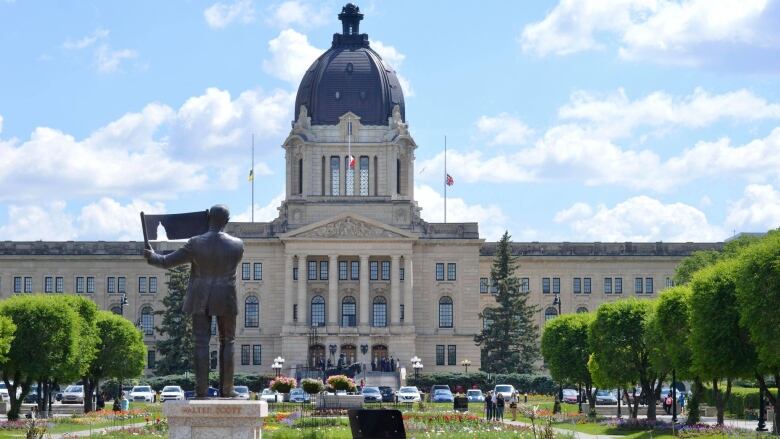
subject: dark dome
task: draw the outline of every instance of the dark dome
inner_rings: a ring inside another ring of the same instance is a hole
[[[399,105],[402,119],[405,120],[405,107],[402,89],[394,70],[374,51],[369,46],[367,34],[359,34],[359,23],[363,16],[355,5],[347,4],[339,15],[343,27],[343,33],[334,35],[332,46],[311,65],[305,74],[298,89],[294,113],[297,120],[301,105],[306,106],[312,125],[334,125],[339,123],[339,117],[350,111],[360,116],[362,125],[386,125],[395,105]]]

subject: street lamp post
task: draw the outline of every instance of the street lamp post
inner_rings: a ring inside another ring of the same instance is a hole
[[[419,373],[420,371],[423,367],[423,365],[420,358],[416,356],[414,356],[411,360],[412,366],[415,372],[415,380],[417,381],[419,378]]]
[[[471,361],[467,359],[464,359],[461,363],[461,365],[465,367],[465,372],[467,375],[468,371],[468,367],[471,365]]]
[[[121,297],[119,305],[120,305],[120,315],[122,315],[123,317],[124,311],[124,306],[128,304],[127,296],[126,293],[123,293]]]
[[[559,410],[561,409],[560,405],[563,400],[563,394],[562,381],[559,385],[558,400],[559,404],[554,405],[554,412],[558,413],[555,409]],[[559,293],[555,293],[554,295],[553,306],[557,305],[558,316],[561,316],[561,299]]]
[[[672,374],[672,387],[671,391],[672,395],[672,423],[678,423],[677,413],[677,409],[676,404],[677,406],[676,385],[676,369],[673,369]]]
[[[281,375],[281,370],[282,370],[285,359],[280,356],[279,356],[274,359],[274,362],[271,367],[274,369],[277,378]]]

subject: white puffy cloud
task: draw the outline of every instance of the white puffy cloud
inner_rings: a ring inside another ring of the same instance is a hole
[[[110,73],[118,71],[120,66],[123,61],[138,58],[138,51],[131,49],[123,49],[115,50],[107,45],[102,45],[95,51],[95,62],[98,72],[103,73]]]
[[[481,116],[476,123],[476,126],[481,135],[490,138],[489,143],[495,145],[520,145],[526,143],[534,131],[519,119],[506,113],[501,113],[496,116]]]
[[[270,200],[266,205],[262,206],[255,203],[254,208],[255,222],[267,222],[277,218],[279,213],[278,209],[285,198],[285,192],[283,188],[279,193]],[[250,222],[252,218],[252,206],[247,206],[246,210],[231,218],[231,221],[240,222]],[[262,197],[262,195],[255,195],[258,196]]]
[[[730,207],[725,224],[739,231],[750,232],[761,232],[780,227],[780,191],[776,190],[770,185],[761,185],[753,184],[746,186],[742,197]]]
[[[268,48],[271,58],[263,61],[263,67],[266,72],[297,87],[304,74],[309,67],[324,51],[309,44],[307,36],[292,29],[285,29],[275,38],[269,41]]]
[[[304,27],[312,27],[319,26],[327,22],[327,11],[324,7],[316,11],[310,4],[297,0],[286,0],[274,6],[268,19],[268,23],[279,28],[287,28],[293,25]]]
[[[253,4],[251,0],[237,0],[231,3],[223,2],[214,3],[203,11],[204,18],[209,27],[216,29],[220,29],[225,27],[234,22],[239,21],[246,24],[254,21],[255,17],[255,13]]]
[[[123,205],[119,202],[109,197],[104,197],[95,202],[87,205],[82,208],[77,219],[78,234],[81,239],[128,240],[134,240],[139,241],[143,239],[140,223],[139,213],[143,211],[148,214],[159,214],[165,212],[165,205],[159,202],[151,203],[141,200],[134,200],[128,204]]]
[[[631,100],[622,88],[615,93],[605,96],[600,96],[584,91],[579,91],[572,94],[569,102],[560,108],[558,112],[560,118],[587,122],[599,128],[599,132],[610,138],[628,136],[639,126],[661,127],[680,126],[695,128],[706,127],[722,119],[733,119],[743,121],[753,121],[769,119],[780,119],[780,104],[768,102],[763,98],[745,89],[714,95],[701,88],[696,88],[692,94],[681,98],[676,98],[662,91],[657,91],[636,100]]]
[[[21,241],[44,240],[55,240],[59,241],[72,240],[78,238],[78,231],[74,224],[74,217],[66,211],[66,204],[60,200],[40,205],[8,205],[8,220],[5,225],[0,226],[0,239],[7,240]]]
[[[768,8],[769,0],[561,0],[542,20],[525,26],[520,37],[520,42],[524,50],[542,56],[550,54],[563,55],[589,50],[602,49],[608,44],[600,40],[605,34],[614,36],[618,41],[620,56],[629,59],[642,58],[659,61],[694,64],[701,61],[699,52],[704,45],[715,43],[764,45],[769,43],[768,37],[760,30],[763,25],[772,25],[761,21]]]
[[[700,241],[719,241],[726,235],[722,228],[710,224],[703,212],[692,206],[682,203],[672,203],[666,204],[656,199],[643,195],[630,198],[611,207],[600,205],[593,208],[585,203],[578,203],[557,213],[554,220],[558,223],[568,225],[573,234],[572,239],[578,241],[594,241],[613,242],[626,241],[643,242],[662,241],[677,242]]]
[[[63,48],[70,50],[78,50],[86,48],[91,46],[99,40],[107,39],[109,35],[109,30],[98,28],[92,33],[81,38],[76,40],[68,39],[63,43]]]
[[[385,44],[378,40],[371,41],[371,46],[382,58],[386,62],[395,70],[398,79],[403,91],[405,97],[410,97],[414,96],[414,91],[411,84],[407,78],[399,72],[406,56],[393,46]]]
[[[469,204],[462,198],[447,196],[447,222],[479,222],[480,236],[489,240],[497,240],[508,227],[508,218],[499,206],[492,205],[484,206],[480,204]],[[444,222],[444,196],[428,185],[415,185],[415,198],[422,210],[421,216],[428,222]]]

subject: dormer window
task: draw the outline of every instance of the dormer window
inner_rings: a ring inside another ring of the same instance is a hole
[[[337,91],[335,93],[335,99],[338,100],[340,99],[340,93],[341,92]]]

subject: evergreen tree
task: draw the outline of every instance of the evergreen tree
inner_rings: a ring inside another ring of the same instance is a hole
[[[155,344],[161,357],[156,365],[156,375],[181,374],[192,369],[193,359],[192,324],[191,316],[182,313],[182,307],[186,293],[190,275],[189,266],[179,266],[168,271],[168,294],[163,300],[164,310],[155,312],[163,317],[161,325],[155,328],[163,338]]]
[[[535,362],[539,357],[538,327],[533,322],[539,307],[527,304],[528,294],[521,291],[519,279],[515,276],[516,258],[511,255],[510,235],[506,231],[497,245],[495,258],[491,270],[491,278],[494,286],[497,290],[496,302],[497,306],[486,308],[479,316],[487,322],[481,332],[475,336],[475,342],[482,347],[481,359],[483,371],[494,373],[529,373],[533,371]]]

